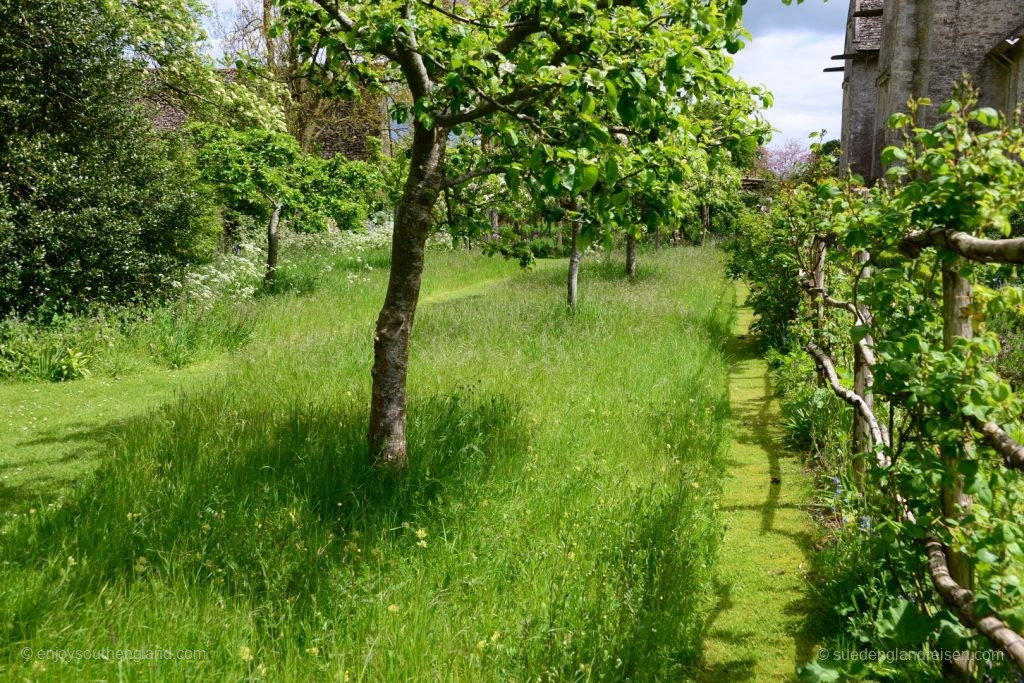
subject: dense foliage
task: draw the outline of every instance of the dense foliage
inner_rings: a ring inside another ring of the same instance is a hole
[[[124,27],[88,0],[23,2],[10,0],[0,13],[0,61],[7,65],[0,74],[0,209],[0,314],[34,311],[44,314],[79,309],[91,302],[121,302],[164,289],[170,275],[207,252],[213,223],[208,219],[210,205],[179,145],[155,134],[142,101],[144,75],[139,65],[124,59],[129,43]]]
[[[383,210],[387,199],[380,159],[376,164],[350,160],[340,155],[327,159],[302,152],[297,140],[289,134],[263,129],[237,130],[220,126],[200,125],[192,128],[192,138],[196,147],[196,162],[202,179],[213,187],[220,202],[230,211],[264,221],[269,220],[275,206],[283,207],[282,218],[294,230],[300,232],[318,232],[330,229],[347,230],[364,230],[370,214]]]
[[[819,177],[783,191],[765,224],[743,234],[733,251],[735,270],[758,277],[758,302],[775,332],[769,341],[789,354],[779,361],[785,407],[795,441],[831,455],[825,462],[835,477],[831,505],[841,523],[820,583],[855,648],[928,650],[937,656],[906,667],[854,658],[810,664],[805,672],[810,679],[832,680],[863,677],[934,675],[938,664],[995,676],[1011,676],[1009,658],[973,661],[948,657],[951,652],[989,652],[992,647],[967,616],[934,586],[934,547],[942,547],[953,580],[973,593],[973,618],[995,617],[1019,633],[1024,626],[1024,594],[1021,589],[1024,483],[979,429],[986,421],[1018,441],[1022,435],[1020,398],[995,371],[1000,343],[986,323],[994,315],[1010,333],[1021,309],[1020,282],[1005,268],[962,257],[951,242],[922,242],[927,234],[961,234],[994,240],[1010,236],[1012,219],[1024,205],[1024,129],[1005,123],[993,109],[974,109],[975,96],[966,88],[940,109],[944,120],[929,129],[915,126],[918,103],[889,123],[902,133],[905,144],[885,149],[886,178],[870,190],[856,177],[841,181]],[[870,427],[861,409],[840,422],[833,419],[843,404],[817,387],[814,366],[799,344],[812,353],[823,350],[837,364],[839,383],[874,402],[877,430],[848,446],[851,421]],[[815,395],[829,402],[817,412],[798,409]],[[959,290],[967,292],[964,304],[948,304]]]

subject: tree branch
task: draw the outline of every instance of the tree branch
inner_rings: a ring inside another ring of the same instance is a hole
[[[809,294],[813,296],[816,295],[821,297],[826,306],[837,309],[844,310],[853,314],[858,324],[870,324],[871,320],[870,313],[866,319],[854,304],[850,302],[835,299],[829,295],[826,289],[814,286],[812,282],[806,280],[801,282],[801,287]]]
[[[833,359],[825,352],[812,342],[808,342],[803,349],[814,358],[819,370],[829,383],[834,393],[840,398],[853,407],[864,419],[868,424],[874,441],[887,447],[891,447],[890,436],[887,429],[883,427],[862,397],[842,385],[838,377]]]
[[[1006,433],[997,423],[990,421],[985,422],[978,418],[972,416],[971,421],[975,429],[983,435],[985,442],[1002,456],[1007,467],[1024,471],[1024,446],[1017,442]]]
[[[928,536],[925,547],[928,560],[931,579],[935,589],[964,625],[977,631],[986,637],[999,649],[1007,654],[1018,670],[1024,671],[1024,639],[995,616],[986,616],[980,617],[975,613],[972,592],[961,587],[950,575],[943,546],[934,536]]]
[[[923,249],[930,246],[949,249],[970,260],[989,263],[1024,264],[1024,238],[995,240],[978,238],[963,232],[949,229],[933,229],[913,232],[900,242],[899,247],[903,253],[913,258],[917,257]]]
[[[443,185],[447,188],[453,187],[476,178],[506,172],[509,168],[502,166],[489,166],[462,175],[457,177],[445,180]]]
[[[489,30],[498,30],[500,26],[483,22],[459,15],[454,12],[449,11],[444,8],[427,1],[421,3],[426,7],[452,19],[453,20],[465,24],[470,25]]]
[[[318,6],[322,8],[325,12],[341,25],[345,31],[350,31],[354,29],[355,23],[351,18],[338,7],[329,3],[325,0],[314,0]]]
[[[449,114],[443,114],[436,117],[437,122],[449,127],[470,122],[499,111],[503,111],[535,127],[537,124],[531,122],[527,116],[525,121],[520,114],[509,108],[511,105],[529,98],[540,91],[532,86],[517,88],[501,97],[493,98],[474,86],[474,90],[485,102],[472,109],[462,111]]]

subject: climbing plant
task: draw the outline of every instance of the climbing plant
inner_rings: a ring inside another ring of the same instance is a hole
[[[974,92],[964,85],[940,110],[944,120],[930,129],[914,125],[923,99],[889,122],[902,136],[903,144],[884,150],[885,179],[870,189],[858,177],[793,188],[781,199],[784,222],[769,222],[750,243],[771,245],[805,294],[788,322],[790,335],[815,362],[822,382],[851,407],[854,418],[849,479],[856,494],[846,500],[852,535],[861,536],[873,564],[872,590],[859,590],[850,600],[868,599],[873,618],[862,617],[864,606],[847,610],[853,634],[877,650],[893,647],[930,650],[949,676],[965,678],[1024,668],[1024,598],[1019,581],[1024,564],[1024,529],[1019,522],[1024,506],[1024,423],[1020,422],[1024,401],[993,369],[1000,342],[986,327],[987,316],[1023,304],[1018,280],[993,288],[989,264],[1024,263],[1024,241],[1011,238],[1012,218],[1024,205],[1024,131],[991,109],[978,108]],[[863,660],[810,663],[804,673],[822,680],[882,674]],[[768,281],[764,286],[791,297],[795,282]]]

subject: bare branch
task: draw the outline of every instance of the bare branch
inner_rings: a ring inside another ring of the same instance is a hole
[[[1001,263],[1024,264],[1024,238],[995,240],[978,238],[963,232],[947,229],[932,229],[930,230],[913,232],[901,241],[899,247],[901,251],[911,257],[916,258],[924,248],[931,246],[949,249],[970,260],[989,263]]]
[[[987,638],[999,649],[1007,654],[1018,670],[1024,671],[1024,639],[996,616],[978,616],[974,609],[974,597],[972,592],[960,586],[950,575],[943,546],[934,536],[929,536],[925,544],[931,579],[935,589],[964,625],[976,630]]]
[[[815,344],[809,341],[804,347],[805,351],[813,357],[822,375],[826,378],[835,394],[855,409],[864,419],[868,424],[874,441],[887,447],[891,447],[890,436],[887,429],[881,425],[871,409],[862,397],[842,385],[838,377],[833,359]]]
[[[801,286],[809,295],[821,297],[826,306],[837,309],[844,310],[853,314],[858,324],[870,324],[871,318],[870,314],[865,318],[864,316],[853,303],[836,299],[830,296],[825,288],[815,287],[812,282],[806,280],[801,282]]]

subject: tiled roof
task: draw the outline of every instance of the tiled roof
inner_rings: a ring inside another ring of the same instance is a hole
[[[870,17],[858,17],[854,19],[855,24],[854,33],[854,46],[857,51],[871,51],[880,49],[883,23],[883,16],[872,16]],[[882,10],[884,6],[884,0],[860,0],[857,4],[857,8],[861,11],[876,10]]]

